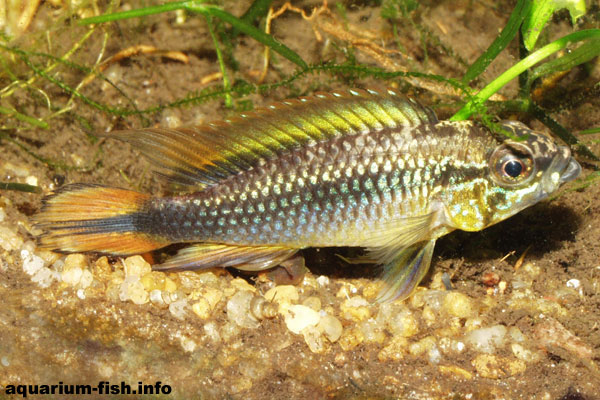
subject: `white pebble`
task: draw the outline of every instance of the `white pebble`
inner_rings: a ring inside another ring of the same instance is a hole
[[[302,330],[302,334],[306,343],[311,351],[314,353],[321,353],[325,351],[326,347],[324,339],[319,329],[314,326],[308,326]]]
[[[169,305],[169,310],[171,314],[177,318],[182,320],[185,319],[187,313],[188,303],[186,299],[182,299],[174,302]]]
[[[221,326],[221,336],[223,340],[223,341],[228,342],[234,339],[239,338],[239,335],[241,331],[241,327],[235,323],[230,321]]]
[[[62,271],[64,268],[65,263],[63,259],[57,259],[51,266],[51,268],[55,271]]]
[[[381,325],[386,327],[389,332],[394,336],[410,337],[418,333],[419,328],[419,324],[416,318],[406,305],[402,303],[390,302],[381,305],[376,319]]]
[[[442,355],[438,347],[434,345],[435,346],[430,349],[429,348],[428,355],[429,361],[433,364],[439,364],[442,358]]]
[[[443,337],[438,340],[438,346],[440,351],[444,354],[448,355],[452,355],[461,353],[464,349],[464,343],[448,337]]]
[[[10,365],[10,361],[9,361],[8,357],[4,356],[0,359],[0,362],[4,367],[8,367]]]
[[[301,305],[293,305],[289,307],[288,312],[285,316],[285,322],[288,329],[294,333],[299,334],[304,329],[309,326],[316,326],[319,322],[320,318],[320,314],[312,309],[308,307]]]
[[[181,299],[180,298],[177,292],[161,291],[161,296],[164,303],[164,304],[169,305],[174,302]]]
[[[495,349],[503,346],[505,342],[505,337],[508,329],[502,325],[496,325],[491,327],[478,329],[469,332],[465,337],[465,342],[478,351],[486,353],[492,353]]]
[[[180,127],[182,123],[180,118],[173,110],[169,109],[165,109],[164,113],[163,111],[161,126],[165,126],[167,128],[175,128]]]
[[[361,332],[364,337],[364,343],[382,343],[386,340],[386,335],[384,331],[384,327],[380,324],[373,318],[371,318],[362,321],[358,326],[359,331]]]
[[[32,241],[27,241],[25,242],[24,242],[21,248],[21,250],[26,250],[30,252],[31,253],[33,253],[36,248],[36,244]]]
[[[58,279],[56,273],[48,268],[41,268],[31,277],[32,281],[38,284],[42,288],[46,288],[50,286],[53,280]]]
[[[119,295],[121,301],[125,301],[130,300],[136,304],[144,304],[149,301],[149,297],[148,292],[146,292],[143,285],[140,281],[138,276],[127,276],[123,282],[120,286]]]
[[[113,87],[109,82],[109,80],[112,84],[117,85],[122,81],[123,70],[119,65],[114,64],[108,68],[105,72],[106,80],[102,80],[102,84],[101,84],[103,92]]]
[[[523,347],[520,343],[516,343],[511,344],[511,349],[516,358],[526,362],[531,363],[539,360],[540,356],[539,354]]]
[[[514,326],[508,329],[508,334],[514,342],[523,342],[527,339],[526,338],[519,328]]]
[[[340,338],[343,331],[343,327],[340,321],[336,317],[327,314],[321,315],[317,327],[331,343],[336,342]]]
[[[90,286],[93,281],[93,276],[91,272],[87,269],[86,268],[83,272],[79,282],[79,286],[84,289]]]
[[[14,231],[8,227],[0,225],[0,247],[7,251],[12,251],[18,249],[23,243],[23,239]]]
[[[6,214],[4,210],[4,208],[0,208],[0,222],[3,222],[6,216]]]
[[[70,156],[76,167],[83,167],[85,164],[84,158],[76,154],[72,153]]]
[[[567,281],[566,284],[567,287],[576,289],[580,287],[581,285],[580,281],[577,279],[571,279]]]
[[[437,313],[441,308],[443,304],[444,300],[448,293],[447,291],[429,290],[423,292],[422,297],[424,303]]]
[[[188,337],[184,335],[183,334],[180,338],[180,343],[182,347],[185,352],[192,352],[196,349],[197,345],[195,341]]]
[[[250,313],[251,302],[255,295],[251,291],[245,290],[241,290],[233,295],[228,301],[226,306],[228,319],[239,326],[247,328],[257,328],[259,324],[258,320]]]
[[[119,297],[121,301],[125,301],[129,300],[130,296],[129,295],[129,286],[135,282],[139,280],[139,278],[131,277],[126,277],[124,281],[120,284],[119,289]]]
[[[159,307],[166,306],[165,302],[163,298],[161,290],[157,289],[153,289],[149,294],[149,298],[151,303]]]
[[[152,272],[151,267],[149,263],[144,260],[141,256],[137,255],[136,256],[128,257],[123,261],[125,273],[126,276],[136,276],[141,277]]]
[[[221,337],[219,333],[217,324],[215,322],[211,321],[204,324],[204,330],[206,334],[211,340],[211,341],[215,343],[219,343],[221,341]]]
[[[75,286],[79,283],[83,274],[83,270],[81,268],[77,267],[74,267],[70,268],[65,268],[62,273],[61,276],[62,281],[70,285]]]
[[[83,289],[78,289],[76,293],[77,297],[82,300],[84,300],[86,298],[85,293]]]
[[[365,299],[360,296],[353,296],[344,302],[344,304],[348,307],[352,307],[357,308],[363,306],[367,307],[370,306],[369,302]]]
[[[129,296],[131,301],[135,304],[141,305],[147,303],[149,300],[149,295],[145,290],[142,284],[138,281],[133,285],[129,289]]]
[[[409,345],[409,353],[415,356],[418,356],[426,352],[429,353],[432,349],[437,348],[436,339],[432,336],[428,336],[416,342],[414,342]]]
[[[38,178],[30,175],[25,180],[25,182],[29,185],[34,186],[38,186]]]
[[[320,275],[316,280],[319,286],[321,287],[325,287],[329,285],[330,281],[328,277],[326,276]]]
[[[44,262],[42,258],[32,253],[27,250],[21,250],[21,257],[23,261],[23,271],[29,275],[33,275],[43,268]]]

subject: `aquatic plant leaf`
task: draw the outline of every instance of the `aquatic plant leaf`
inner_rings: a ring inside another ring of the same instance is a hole
[[[522,31],[525,47],[530,51],[534,48],[541,32],[546,25],[549,19],[555,11],[566,8],[569,12],[571,16],[574,25],[577,19],[586,14],[585,0],[535,0],[529,14],[523,23],[522,27]]]
[[[32,185],[20,183],[10,182],[0,182],[0,190],[9,190],[25,192],[32,193],[41,193],[41,188]]]
[[[490,83],[479,92],[456,113],[449,119],[452,121],[458,121],[466,119],[474,113],[480,105],[509,82],[520,74],[549,56],[565,48],[570,43],[590,40],[591,41],[597,41],[600,37],[600,29],[588,29],[571,33],[560,38],[537,50],[515,64]]]
[[[594,40],[590,40],[583,43],[581,46],[567,54],[556,59],[543,64],[533,70],[530,76],[530,82],[544,75],[556,72],[570,70],[576,66],[584,63],[599,55],[600,55],[600,46],[598,42]]]
[[[501,33],[497,37],[484,53],[469,67],[462,80],[463,83],[467,84],[481,74],[497,56],[510,42],[516,35],[523,21],[530,12],[532,4],[530,0],[519,0]]]

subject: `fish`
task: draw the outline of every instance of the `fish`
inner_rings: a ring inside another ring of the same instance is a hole
[[[409,297],[429,269],[436,239],[455,230],[478,231],[497,223],[548,197],[565,183],[576,178],[582,170],[569,148],[517,121],[504,121],[500,125],[507,135],[500,135],[474,121],[440,121],[431,109],[393,90],[348,89],[282,101],[226,120],[192,127],[125,130],[107,135],[130,144],[149,160],[156,174],[175,189],[175,195],[158,196],[110,186],[79,183],[65,185],[45,198],[35,221],[42,232],[37,241],[42,248],[65,253],[88,252],[125,256],[149,252],[176,243],[190,244],[153,269],[167,271],[229,267],[250,271],[261,271],[293,260],[299,250],[309,247],[364,247],[368,257],[382,266],[384,284],[375,301],[382,302]]]

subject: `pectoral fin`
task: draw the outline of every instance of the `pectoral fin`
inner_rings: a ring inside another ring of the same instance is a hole
[[[217,267],[232,267],[243,270],[250,271],[259,271],[273,267],[291,257],[298,250],[292,248],[277,246],[237,246],[222,244],[195,244],[181,250],[173,257],[169,259],[164,263],[154,267],[155,270],[186,270],[205,269]]]
[[[376,301],[380,303],[394,300],[407,298],[414,290],[428,271],[431,261],[435,243],[435,239],[431,240],[418,242],[401,249],[391,256],[389,261],[384,266],[384,272],[382,279],[384,283],[384,287],[377,296]]]

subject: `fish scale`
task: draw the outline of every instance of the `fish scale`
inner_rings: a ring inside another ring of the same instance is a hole
[[[47,197],[36,220],[43,233],[40,238],[41,247],[64,252],[95,252],[119,255],[144,253],[178,242],[190,244],[155,269],[169,270],[227,267],[256,271],[288,263],[298,250],[307,247],[352,246],[367,247],[370,258],[383,265],[385,284],[377,299],[381,301],[407,297],[422,279],[430,265],[436,239],[456,229],[479,230],[496,223],[545,198],[564,183],[575,178],[581,169],[566,146],[558,146],[549,138],[513,120],[500,124],[514,139],[499,140],[486,127],[472,122],[439,121],[431,110],[392,91],[348,90],[288,100],[231,119],[201,126],[172,129],[153,128],[119,132],[108,135],[132,144],[150,161],[158,174],[183,194],[159,197],[123,189],[87,184],[69,184]]]
[[[383,230],[394,221],[430,212],[429,206],[443,190],[445,185],[460,178],[460,170],[452,167],[452,160],[464,155],[464,132],[458,129],[444,131],[442,123],[435,136],[427,129],[388,129],[351,136],[338,137],[310,146],[297,149],[286,156],[270,160],[262,165],[235,175],[218,185],[195,194],[163,199],[152,199],[145,212],[151,216],[143,227],[146,231],[174,242],[196,242],[233,243],[245,245],[261,245],[275,242],[291,247],[324,246],[370,246],[369,232]],[[465,121],[463,129],[474,131],[467,138],[473,147],[476,137],[483,149],[495,141],[490,135],[477,135],[480,129]],[[278,174],[280,182],[290,183],[285,190],[272,178]],[[487,172],[482,168],[476,175],[482,176]],[[242,211],[237,214],[231,212],[236,208]],[[439,145],[430,145],[431,140]],[[351,149],[342,152],[339,148]],[[469,180],[476,176],[465,176]]]

